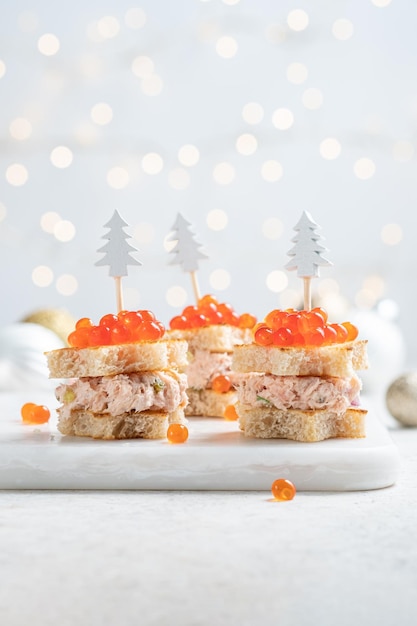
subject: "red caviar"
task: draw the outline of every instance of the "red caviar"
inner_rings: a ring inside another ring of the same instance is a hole
[[[276,480],[272,483],[271,490],[273,496],[275,500],[280,501],[288,501],[293,499],[296,493],[296,489],[292,482],[286,479],[281,478]]]
[[[167,438],[169,442],[175,444],[184,443],[188,438],[188,430],[186,426],[182,424],[170,424],[167,431]]]
[[[232,385],[230,377],[226,375],[217,375],[212,381],[212,388],[214,392],[221,393],[227,393],[231,389]]]
[[[236,409],[234,405],[229,405],[225,407],[224,414],[224,418],[229,421],[235,421],[238,419],[238,415]]]
[[[329,324],[327,314],[323,309],[317,307],[311,310],[296,311],[292,309],[283,310],[275,309],[267,314],[264,321],[253,326],[253,335],[255,343],[262,346],[272,345],[282,347],[293,346],[297,347],[304,346],[319,346],[356,340],[359,331],[350,321],[342,324]]]
[[[38,405],[34,403],[25,403],[21,408],[21,416],[24,423],[31,424],[42,424],[48,422],[50,418],[50,411],[46,406],[42,405]]]
[[[143,341],[156,341],[162,338],[165,332],[165,328],[162,323],[157,320],[152,312],[148,310],[140,310],[136,311],[121,311],[118,315],[108,314],[103,316],[100,320],[98,325],[93,325],[91,318],[82,318],[78,320],[75,326],[75,330],[68,336],[68,343],[71,347],[78,348],[82,348],[107,345],[115,345],[132,342]]]
[[[172,318],[169,324],[171,330],[183,330],[188,329],[205,327],[211,325],[217,325],[226,324],[238,327],[244,329],[252,329],[256,323],[256,318],[248,312],[238,316],[231,305],[227,303],[221,303],[212,295],[207,294],[200,298],[197,305],[189,305],[185,307],[181,314]]]

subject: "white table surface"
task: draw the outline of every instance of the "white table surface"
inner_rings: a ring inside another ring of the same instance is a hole
[[[235,626],[358,626],[414,626],[417,622],[417,429],[403,429],[392,424],[391,435],[401,452],[401,470],[395,486],[373,491],[298,493],[292,502],[275,503],[267,492],[19,491],[0,491],[0,622],[2,626],[172,626]]]

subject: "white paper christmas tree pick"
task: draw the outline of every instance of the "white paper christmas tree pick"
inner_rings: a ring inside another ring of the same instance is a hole
[[[103,227],[110,229],[108,233],[101,238],[109,240],[105,245],[101,247],[98,251],[104,253],[104,257],[95,263],[96,266],[109,266],[109,275],[115,279],[117,312],[123,311],[123,295],[121,281],[121,276],[127,276],[127,265],[142,265],[142,263],[130,256],[133,251],[138,251],[126,241],[130,237],[124,232],[124,228],[129,225],[122,219],[117,210],[115,210],[112,217]]]
[[[172,228],[173,232],[168,238],[169,241],[177,241],[171,252],[175,255],[173,260],[169,263],[172,265],[178,264],[182,266],[183,270],[190,273],[194,294],[197,304],[201,297],[196,272],[198,268],[199,261],[208,258],[200,249],[202,245],[195,239],[196,235],[191,231],[191,225],[179,212]]]
[[[288,253],[291,259],[285,267],[288,270],[297,270],[297,276],[303,278],[304,284],[304,310],[311,310],[311,278],[319,276],[319,266],[330,266],[333,264],[321,254],[328,250],[318,242],[324,240],[316,231],[321,228],[313,219],[309,213],[304,211],[294,229],[297,233],[292,240],[295,244]]]

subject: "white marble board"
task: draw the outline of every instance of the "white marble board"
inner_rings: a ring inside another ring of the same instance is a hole
[[[170,444],[166,441],[131,440],[127,441],[96,441],[86,438],[64,437],[57,432],[55,410],[49,424],[38,426],[23,425],[20,416],[20,406],[29,399],[18,395],[0,394],[0,489],[30,489],[143,490],[269,490],[273,481],[284,476],[294,483],[298,491],[344,491],[376,489],[390,486],[396,482],[399,468],[399,458],[397,449],[385,427],[372,410],[368,412],[367,437],[359,440],[336,439],[310,444],[279,440],[246,439],[240,432],[237,423],[218,419],[190,418],[189,423],[190,436],[185,444]],[[56,407],[56,401],[50,397],[34,398],[32,393],[30,401]]]

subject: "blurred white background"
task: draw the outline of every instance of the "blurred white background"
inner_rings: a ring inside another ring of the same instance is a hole
[[[204,0],[116,0],[62,3],[45,0],[0,0],[0,251],[1,293],[0,326],[12,323],[38,308],[63,307],[76,317],[89,316],[94,320],[115,309],[114,286],[106,268],[96,267],[106,223],[116,208],[129,226],[127,230],[142,266],[132,266],[123,282],[126,308],[151,308],[164,323],[194,299],[190,279],[172,260],[166,239],[179,211],[190,223],[208,259],[201,261],[198,276],[201,290],[231,303],[239,313],[249,311],[262,318],[271,308],[301,304],[302,284],[295,274],[285,271],[294,227],[304,209],[321,225],[332,267],[323,269],[313,284],[314,302],[326,305],[335,321],[363,315],[362,337],[376,327],[374,320],[386,317],[405,337],[408,364],[417,363],[415,308],[417,173],[417,6],[415,0]],[[387,367],[395,341],[381,327],[388,350]]]

